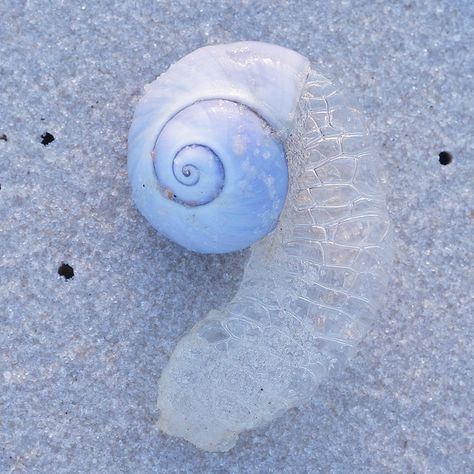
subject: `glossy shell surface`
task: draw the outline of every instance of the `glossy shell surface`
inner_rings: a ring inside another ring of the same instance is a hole
[[[248,44],[230,52],[224,45],[200,49],[180,60],[148,87],[136,110],[129,136],[129,173],[135,202],[142,213],[159,232],[188,249],[199,252],[220,253],[243,249],[266,235],[275,227],[287,196],[288,168],[283,144],[294,120],[294,110],[309,70],[309,62],[297,53],[276,46],[258,45],[265,55],[256,55]]]

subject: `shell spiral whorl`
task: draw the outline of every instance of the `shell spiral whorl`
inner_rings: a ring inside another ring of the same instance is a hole
[[[155,173],[164,198],[173,200],[186,206],[202,206],[220,198],[213,210],[217,231],[226,217],[237,218],[254,232],[240,233],[241,237],[247,235],[249,240],[243,246],[247,246],[268,233],[275,224],[283,206],[287,187],[287,171],[283,148],[273,135],[267,124],[247,107],[228,100],[207,100],[197,102],[180,111],[167,122],[160,133],[153,150]],[[270,213],[271,221],[265,226],[254,218],[255,214],[261,217]],[[271,212],[275,202],[272,193],[281,192],[277,212]],[[195,226],[187,232],[193,237],[201,230]],[[270,186],[264,180],[269,176],[274,176]],[[195,250],[191,242],[186,242],[188,248]],[[246,196],[252,196],[252,202],[247,203]],[[180,209],[184,214],[188,209]]]
[[[312,396],[320,380],[336,371],[351,355],[379,309],[391,262],[389,222],[383,190],[383,174],[379,157],[374,153],[360,113],[347,104],[340,92],[299,54],[277,46],[260,43],[246,42],[202,48],[185,57],[156,80],[140,103],[129,136],[129,173],[137,206],[158,230],[186,247],[205,252],[224,252],[254,244],[237,294],[222,311],[212,311],[179,341],[160,377],[159,388],[160,429],[171,435],[181,436],[202,449],[222,452],[233,447],[240,432],[261,426]]]
[[[173,189],[174,185],[170,183],[169,188],[173,191],[173,195],[184,203],[192,206],[205,204],[216,198],[222,189],[225,178],[224,168],[219,158],[211,149],[204,145],[192,144],[194,145],[187,145],[177,152],[173,159],[172,169],[174,177],[178,183],[187,187],[197,187],[197,189],[191,189],[198,195],[194,198],[186,196],[187,188],[177,189]],[[167,187],[165,178],[161,176],[156,160],[155,163],[155,169],[157,172],[157,176],[162,185]],[[209,177],[213,177],[212,181]],[[177,188],[181,188],[178,184]]]

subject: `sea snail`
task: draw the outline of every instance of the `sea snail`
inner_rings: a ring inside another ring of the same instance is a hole
[[[337,370],[352,353],[377,313],[388,277],[391,258],[390,225],[383,189],[384,176],[379,157],[373,151],[360,113],[348,104],[332,83],[315,70],[304,56],[285,48],[256,41],[204,47],[184,57],[148,86],[137,107],[129,135],[128,169],[135,202],[141,212],[159,232],[192,251],[212,253],[230,252],[253,245],[237,295],[220,310],[213,310],[179,341],[161,375],[158,388],[159,428],[168,434],[182,437],[206,451],[225,451],[234,446],[240,432],[262,426],[294,406],[300,406],[314,394],[320,381]]]

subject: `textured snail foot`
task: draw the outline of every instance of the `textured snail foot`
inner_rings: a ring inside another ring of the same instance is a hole
[[[218,360],[222,354],[216,353],[207,341],[198,336],[197,332],[193,332],[189,335],[184,337],[178,344],[173,353],[169,362],[163,371],[159,383],[158,406],[160,413],[158,428],[169,435],[183,438],[201,449],[208,451],[227,451],[235,445],[238,435],[239,429],[222,411],[221,407],[227,406],[230,413],[233,395],[228,393],[224,400],[218,402],[215,396],[219,395],[224,385],[223,374],[214,370],[222,366],[222,360]]]
[[[158,404],[160,415],[157,425],[160,430],[169,435],[182,438],[203,450],[213,452],[222,452],[230,450],[236,443],[238,436],[238,432],[229,427],[226,423],[216,417],[212,408],[204,401],[195,399],[195,394],[193,390],[183,390],[179,383],[169,383],[170,379],[163,374],[160,385]]]
[[[159,383],[158,407],[160,411],[158,426],[165,433],[182,438],[207,451],[227,451],[234,446],[241,432],[263,426],[303,400],[311,397],[321,377],[326,375],[326,368],[320,363],[315,371],[310,371],[305,366],[311,356],[309,346],[318,347],[314,340],[307,340],[307,348],[302,340],[297,340],[284,330],[268,328],[265,334],[260,333],[256,326],[243,320],[234,320],[231,338],[222,327],[229,327],[230,320],[222,313],[212,310],[209,315],[179,342],[162,374]]]
[[[271,402],[270,397],[262,396],[261,388],[245,366],[248,358],[244,345],[239,344],[224,351],[199,336],[197,332],[193,332],[181,340],[162,374],[159,384],[158,407],[160,411],[158,426],[162,431],[170,435],[183,438],[203,450],[215,452],[227,451],[234,446],[241,431],[251,429],[261,424],[259,404]],[[246,405],[246,401],[251,397],[253,391],[253,404]],[[268,402],[263,401],[268,398]]]
[[[204,410],[202,406],[196,407],[193,401],[193,394],[189,393],[189,403],[186,405],[187,409],[183,409],[174,402],[175,396],[173,388],[179,389],[168,384],[161,389],[158,404],[161,414],[157,424],[158,428],[168,435],[182,438],[193,444],[200,449],[212,452],[224,452],[229,450],[235,446],[239,434],[231,430],[218,420],[215,419],[211,410]]]

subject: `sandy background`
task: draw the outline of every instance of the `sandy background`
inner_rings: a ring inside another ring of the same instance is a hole
[[[0,473],[267,473],[473,473],[473,361],[474,101],[474,7],[471,1],[245,1],[79,2],[2,0],[0,10]],[[178,338],[209,310],[230,299],[239,284],[247,252],[219,257],[190,254],[156,234],[132,205],[126,172],[126,138],[135,105],[144,85],[182,56],[202,45],[246,39],[263,40],[292,48],[309,57],[326,74],[349,91],[366,114],[389,173],[388,202],[396,228],[396,260],[386,306],[358,354],[339,379],[326,382],[310,406],[290,412],[267,428],[242,435],[236,448],[225,454],[207,454],[184,442],[163,436],[155,428],[157,379]],[[57,274],[62,261],[74,268],[74,278],[67,280]],[[453,162],[443,167],[437,159],[442,150],[452,154]],[[55,137],[47,146],[41,143],[45,131]]]

